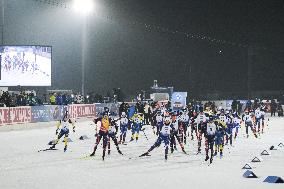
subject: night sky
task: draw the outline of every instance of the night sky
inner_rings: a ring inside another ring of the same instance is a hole
[[[284,1],[250,1],[206,0],[201,1],[185,0],[96,0],[96,12],[88,17],[88,28],[86,60],[86,88],[87,92],[105,93],[115,87],[119,87],[128,94],[135,94],[142,89],[149,89],[155,78],[162,86],[174,86],[177,91],[185,91],[195,95],[216,92],[231,92],[243,94],[247,92],[247,81],[251,82],[251,90],[284,90]],[[26,8],[19,5],[19,1],[11,0],[7,5],[7,19],[13,21],[5,29],[5,43],[14,44],[30,43],[47,44],[53,46],[53,73],[52,88],[59,88],[80,90],[81,76],[80,66],[81,56],[82,18],[75,16],[72,10],[30,0],[26,0]],[[188,37],[182,33],[194,34],[201,37]],[[247,76],[248,62],[251,69],[249,79]],[[13,31],[18,30],[22,28],[26,31],[21,34]],[[204,40],[201,36],[212,39],[217,41]],[[14,14],[13,9],[22,12]],[[28,33],[34,31],[34,36]],[[222,44],[216,40],[223,40]],[[30,22],[23,24],[26,20]]]

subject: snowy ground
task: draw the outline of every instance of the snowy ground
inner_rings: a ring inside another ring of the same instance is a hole
[[[196,155],[197,141],[190,141],[186,148],[190,155],[186,156],[179,152],[174,152],[166,163],[164,160],[163,146],[153,151],[152,156],[143,158],[135,158],[139,155],[147,150],[154,142],[156,138],[150,129],[145,131],[150,139],[148,142],[142,134],[138,143],[133,142],[127,145],[122,145],[121,149],[125,156],[119,155],[114,148],[104,162],[101,160],[102,148],[98,148],[97,152],[97,156],[91,159],[83,159],[82,157],[91,152],[95,141],[94,132],[94,125],[89,121],[77,123],[77,130],[75,134],[72,133],[70,137],[74,142],[69,143],[69,152],[63,153],[63,144],[58,145],[59,150],[38,153],[37,151],[47,147],[47,143],[54,138],[55,128],[53,127],[38,129],[13,131],[7,132],[0,132],[0,189],[15,188],[39,188],[44,189],[71,188],[101,188],[99,189],[122,188],[124,189],[133,188],[137,189],[142,188],[208,188],[212,189],[217,188],[264,188],[284,188],[284,184],[272,184],[264,183],[263,180],[269,175],[275,175],[284,178],[284,147],[274,151],[268,150],[271,145],[277,146],[280,142],[284,143],[284,118],[270,118],[269,127],[259,140],[252,137],[247,139],[243,135],[244,131],[243,127],[240,136],[234,143],[234,147],[228,148],[226,145],[223,159],[215,158],[213,162],[209,167],[204,161],[205,156],[204,152],[200,155]],[[253,170],[259,178],[253,179],[243,178],[242,176],[245,171],[241,169],[247,162],[253,166]],[[255,155],[263,159],[261,163],[249,163]],[[264,157],[259,155],[265,148],[272,154]],[[78,138],[82,135],[87,135],[91,138],[82,142]]]

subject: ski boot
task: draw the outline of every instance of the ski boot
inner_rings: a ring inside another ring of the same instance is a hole
[[[200,154],[201,153],[201,149],[199,147],[198,150],[197,154]]]
[[[103,152],[102,159],[104,162],[105,158],[105,150]]]
[[[55,148],[55,144],[54,144],[48,149],[54,149]]]
[[[95,155],[95,152],[92,152],[90,155],[91,157]]]
[[[206,155],[205,161],[208,161],[209,157],[210,156]]]
[[[138,157],[149,156],[150,156],[149,153],[149,152],[145,152],[147,153],[144,153]]]
[[[117,149],[118,153],[122,155],[124,154],[119,150],[121,149]]]

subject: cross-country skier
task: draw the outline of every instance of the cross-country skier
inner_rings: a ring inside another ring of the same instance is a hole
[[[209,123],[208,121],[206,131],[205,138],[206,138],[205,142],[205,146],[206,156],[205,160],[206,162],[209,158],[209,149],[210,151],[210,163],[212,163],[213,159],[213,155],[214,151],[213,151],[215,135],[216,135],[216,123],[215,125],[213,116],[209,116]]]
[[[183,109],[182,114],[180,117],[181,124],[183,128],[183,139],[185,145],[186,143],[187,134],[187,130],[189,123],[190,119],[188,113],[186,109]]]
[[[248,130],[249,126],[251,130],[256,138],[257,138],[257,136],[255,132],[254,124],[254,120],[252,119],[254,119],[252,114],[250,114],[248,110],[245,110],[245,114],[243,116],[243,120],[245,124],[246,130],[247,139],[249,137]]]
[[[135,138],[137,142],[138,139],[140,130],[141,130],[142,126],[143,118],[138,114],[134,114],[133,118],[132,116],[132,122],[133,120],[131,131],[132,129],[132,136],[130,141],[133,141]]]
[[[238,134],[239,129],[241,124],[241,119],[238,115],[236,111],[235,113],[232,114],[233,118],[233,135],[235,140]]]
[[[75,132],[75,124],[70,120],[72,119],[69,119],[67,112],[66,112],[63,118],[59,123],[57,126],[56,134],[58,134],[57,137],[57,138],[54,143],[50,148],[50,149],[54,149],[55,147],[58,143],[60,139],[64,136],[64,152],[68,151],[67,150],[68,141],[69,131],[69,126],[72,125],[73,132]],[[61,130],[60,128],[61,125]]]
[[[125,142],[125,140],[128,128],[129,121],[127,117],[126,118],[126,113],[124,112],[121,113],[120,124],[120,139],[119,143],[120,143],[124,144]]]
[[[100,123],[99,127],[100,127],[98,135],[96,139],[96,141],[93,152],[89,155],[91,156],[94,156],[101,139],[103,139],[103,153],[102,158],[104,161],[105,155],[105,153],[108,141],[108,131],[111,123],[111,119],[109,117],[108,112],[104,112],[103,115],[103,117],[95,119],[94,121],[96,125],[97,124]]]
[[[220,157],[221,159],[223,155],[224,139],[224,138],[226,126],[223,122],[216,120],[215,123],[217,127],[216,127],[215,144],[215,151],[214,156],[218,155],[217,154],[217,152],[220,152]]]
[[[177,150],[176,145],[176,140],[177,140],[183,152],[186,153],[184,149],[184,145],[183,144],[181,141],[182,131],[182,127],[180,130],[180,127],[178,119],[176,112],[174,112],[171,117],[172,123],[172,129],[170,137],[170,143],[171,153],[173,153],[175,148],[175,150]]]
[[[202,136],[206,133],[206,126],[207,118],[203,111],[203,109],[204,108],[200,107],[200,111],[195,120],[196,125],[197,123],[197,127],[198,133],[197,131],[198,145],[198,153],[202,152],[201,151]]]
[[[163,124],[163,116],[160,110],[158,110],[157,113],[156,117],[155,115],[156,121],[156,135],[159,136],[159,133]]]
[[[118,143],[116,136],[117,131],[116,130],[116,124],[115,120],[111,120],[111,121],[108,131],[108,153],[109,155],[111,151],[110,148],[110,139],[112,139],[114,143],[119,154],[123,155],[119,148]]]
[[[172,129],[171,118],[168,116],[164,118],[164,124],[163,124],[157,140],[151,148],[145,153],[141,155],[140,156],[140,157],[145,156],[149,156],[149,153],[157,147],[159,147],[163,141],[164,145],[165,143],[165,160],[169,159],[168,158],[168,151],[170,140],[170,133]]]

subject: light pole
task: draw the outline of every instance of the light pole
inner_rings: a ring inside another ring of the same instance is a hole
[[[1,2],[1,45],[4,45],[4,23],[5,25],[4,21],[5,23],[4,17],[5,15],[4,2],[5,4],[4,0],[1,0],[0,4]]]
[[[87,42],[86,40],[87,36],[86,38],[87,32],[87,18],[85,15],[83,22],[82,39],[82,53],[81,57],[82,65],[82,70],[81,68],[82,73],[80,74],[82,74],[81,87],[81,92],[84,97],[85,93],[85,66],[86,56]]]
[[[88,15],[92,12],[94,7],[94,3],[93,0],[73,0],[73,7],[76,12],[81,13],[81,14],[83,17],[82,37],[82,55],[81,60],[82,66],[81,71],[82,76],[81,81],[81,92],[84,97],[85,93],[85,65],[87,53],[86,54],[87,48],[87,31]]]

